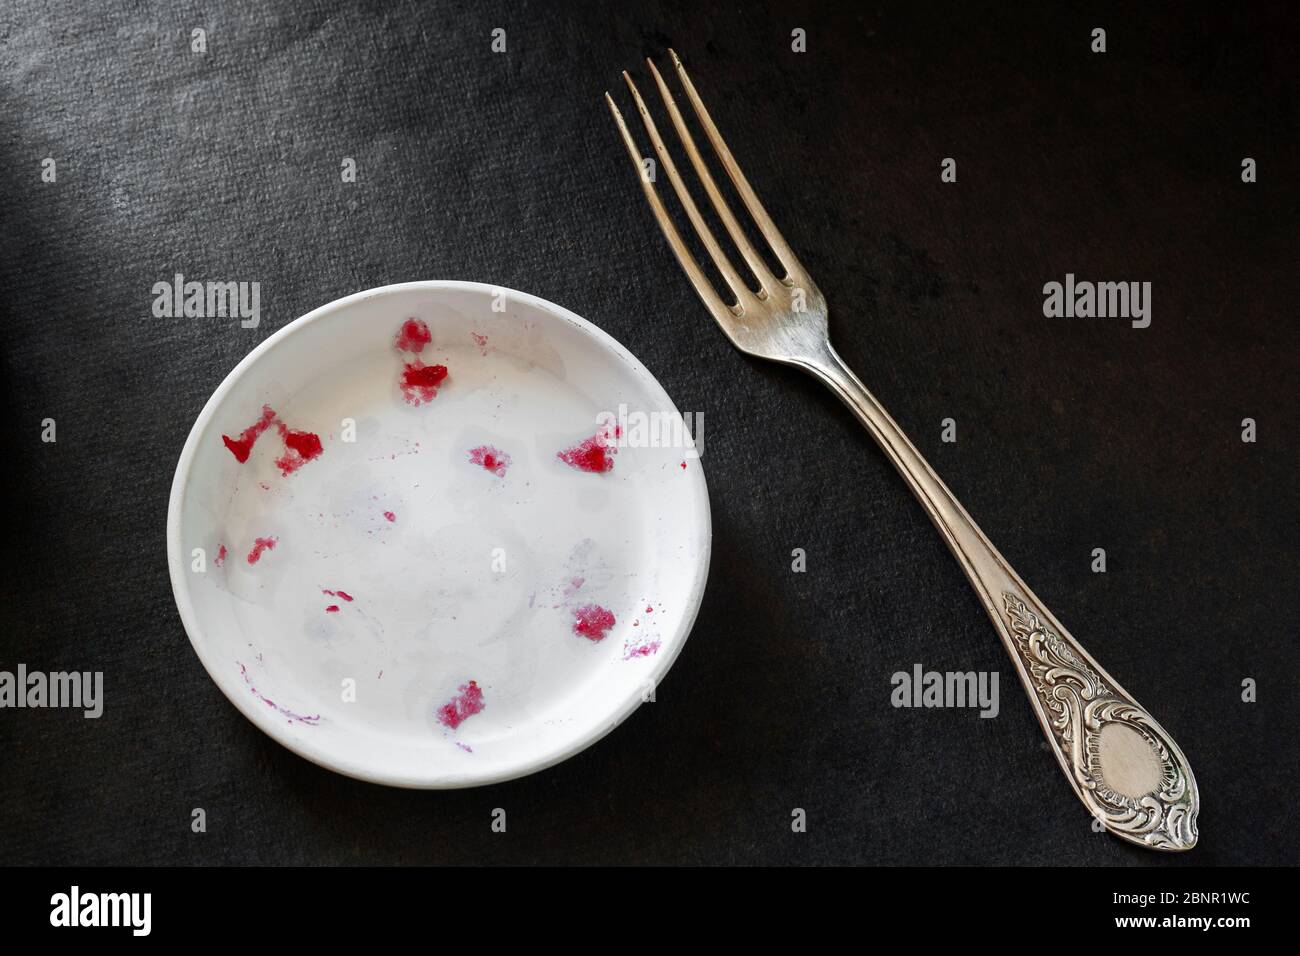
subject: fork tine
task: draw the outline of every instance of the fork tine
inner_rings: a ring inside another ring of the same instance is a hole
[[[725,225],[730,236],[759,282],[761,290],[769,294],[779,282],[750,242],[733,214],[729,205],[719,191],[715,181],[703,159],[668,87],[653,61],[647,58],[647,63],[671,118],[679,138],[715,209]]]
[[[668,243],[697,293],[713,316],[728,332],[726,323],[737,315],[734,308],[723,301],[714,289],[680,235],[660,199],[654,185],[645,174],[642,165],[642,159],[625,121],[610,95],[607,91],[605,99],[621,134],[646,198]]]
[[[704,220],[679,173],[635,84],[629,74],[624,70],[623,77],[631,93],[661,165],[667,174],[675,192],[710,257],[735,296],[742,314],[752,309],[755,303],[755,297],[733,266]]]
[[[677,54],[670,48],[668,52],[695,112],[723,166],[755,223],[787,271],[787,276],[783,281],[789,286],[796,278],[802,286],[812,281],[767,213],[730,152],[697,92]]]

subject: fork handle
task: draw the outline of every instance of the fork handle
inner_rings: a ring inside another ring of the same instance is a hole
[[[822,355],[795,363],[827,384],[862,422],[902,475],[949,546],[978,595],[1013,662],[1049,742],[1071,786],[1096,819],[1121,838],[1151,848],[1174,851],[1191,849],[1197,841],[1198,790],[1187,759],[1167,732],[1081,646],[1022,581],[895,422],[827,341]]]

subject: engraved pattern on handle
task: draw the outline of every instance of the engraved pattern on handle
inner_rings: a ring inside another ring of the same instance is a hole
[[[1198,789],[1186,758],[1160,724],[1116,683],[1035,597],[889,415],[827,342],[818,360],[796,363],[828,384],[864,424],[900,472],[951,549],[988,612],[1024,683],[1046,736],[1072,788],[1096,819],[1117,837],[1152,849],[1178,851],[1191,849],[1197,842]]]
[[[1186,760],[1172,739],[1144,708],[1114,688],[1108,676],[1093,667],[1073,639],[1055,633],[1025,601],[1009,592],[1002,596],[1015,647],[1046,713],[1056,745],[1067,760],[1076,788],[1087,807],[1108,829],[1128,839],[1156,849],[1187,850],[1197,842],[1198,791]],[[1122,723],[1142,737],[1160,764],[1160,784],[1150,793],[1136,798],[1108,786],[1103,768],[1100,745],[1102,729],[1109,723]]]

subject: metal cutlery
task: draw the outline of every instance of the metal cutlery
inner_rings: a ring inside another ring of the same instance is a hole
[[[716,215],[748,267],[749,278],[738,273],[701,214],[630,75],[623,74],[651,142],[658,167],[665,172],[695,232],[735,301],[729,303],[715,290],[674,225],[624,119],[608,92],[606,98],[657,222],[700,299],[733,344],[747,354],[799,367],[827,385],[861,421],[907,482],[956,557],[1001,637],[1066,778],[1091,813],[1111,832],[1128,841],[1158,850],[1188,850],[1197,842],[1198,789],[1185,756],[1162,726],[1096,662],[1022,581],[894,421],[829,344],[826,300],[776,228],[723,140],[677,55],[669,50],[675,72],[698,121],[750,218],[787,274],[777,278],[751,244],[713,178],[665,80],[651,60],[646,60],[678,138]]]

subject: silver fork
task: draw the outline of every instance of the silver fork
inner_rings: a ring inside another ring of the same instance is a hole
[[[787,274],[778,279],[750,243],[708,169],[663,77],[649,58],[647,63],[676,132],[704,191],[758,285],[757,291],[737,272],[700,213],[630,75],[622,73],[658,159],[699,238],[736,301],[730,305],[715,291],[674,226],[625,121],[608,91],[605,96],[659,226],[698,295],[731,342],[744,353],[800,367],[827,385],[855,414],[898,469],[953,552],[988,613],[1015,666],[1047,738],[1071,786],[1095,818],[1118,837],[1146,847],[1172,851],[1192,849],[1197,840],[1198,789],[1186,759],[1169,734],[1077,642],[1016,574],[886,411],[837,354],[829,342],[827,302],[771,220],[723,140],[676,53],[668,51],[688,101],[742,203]]]

